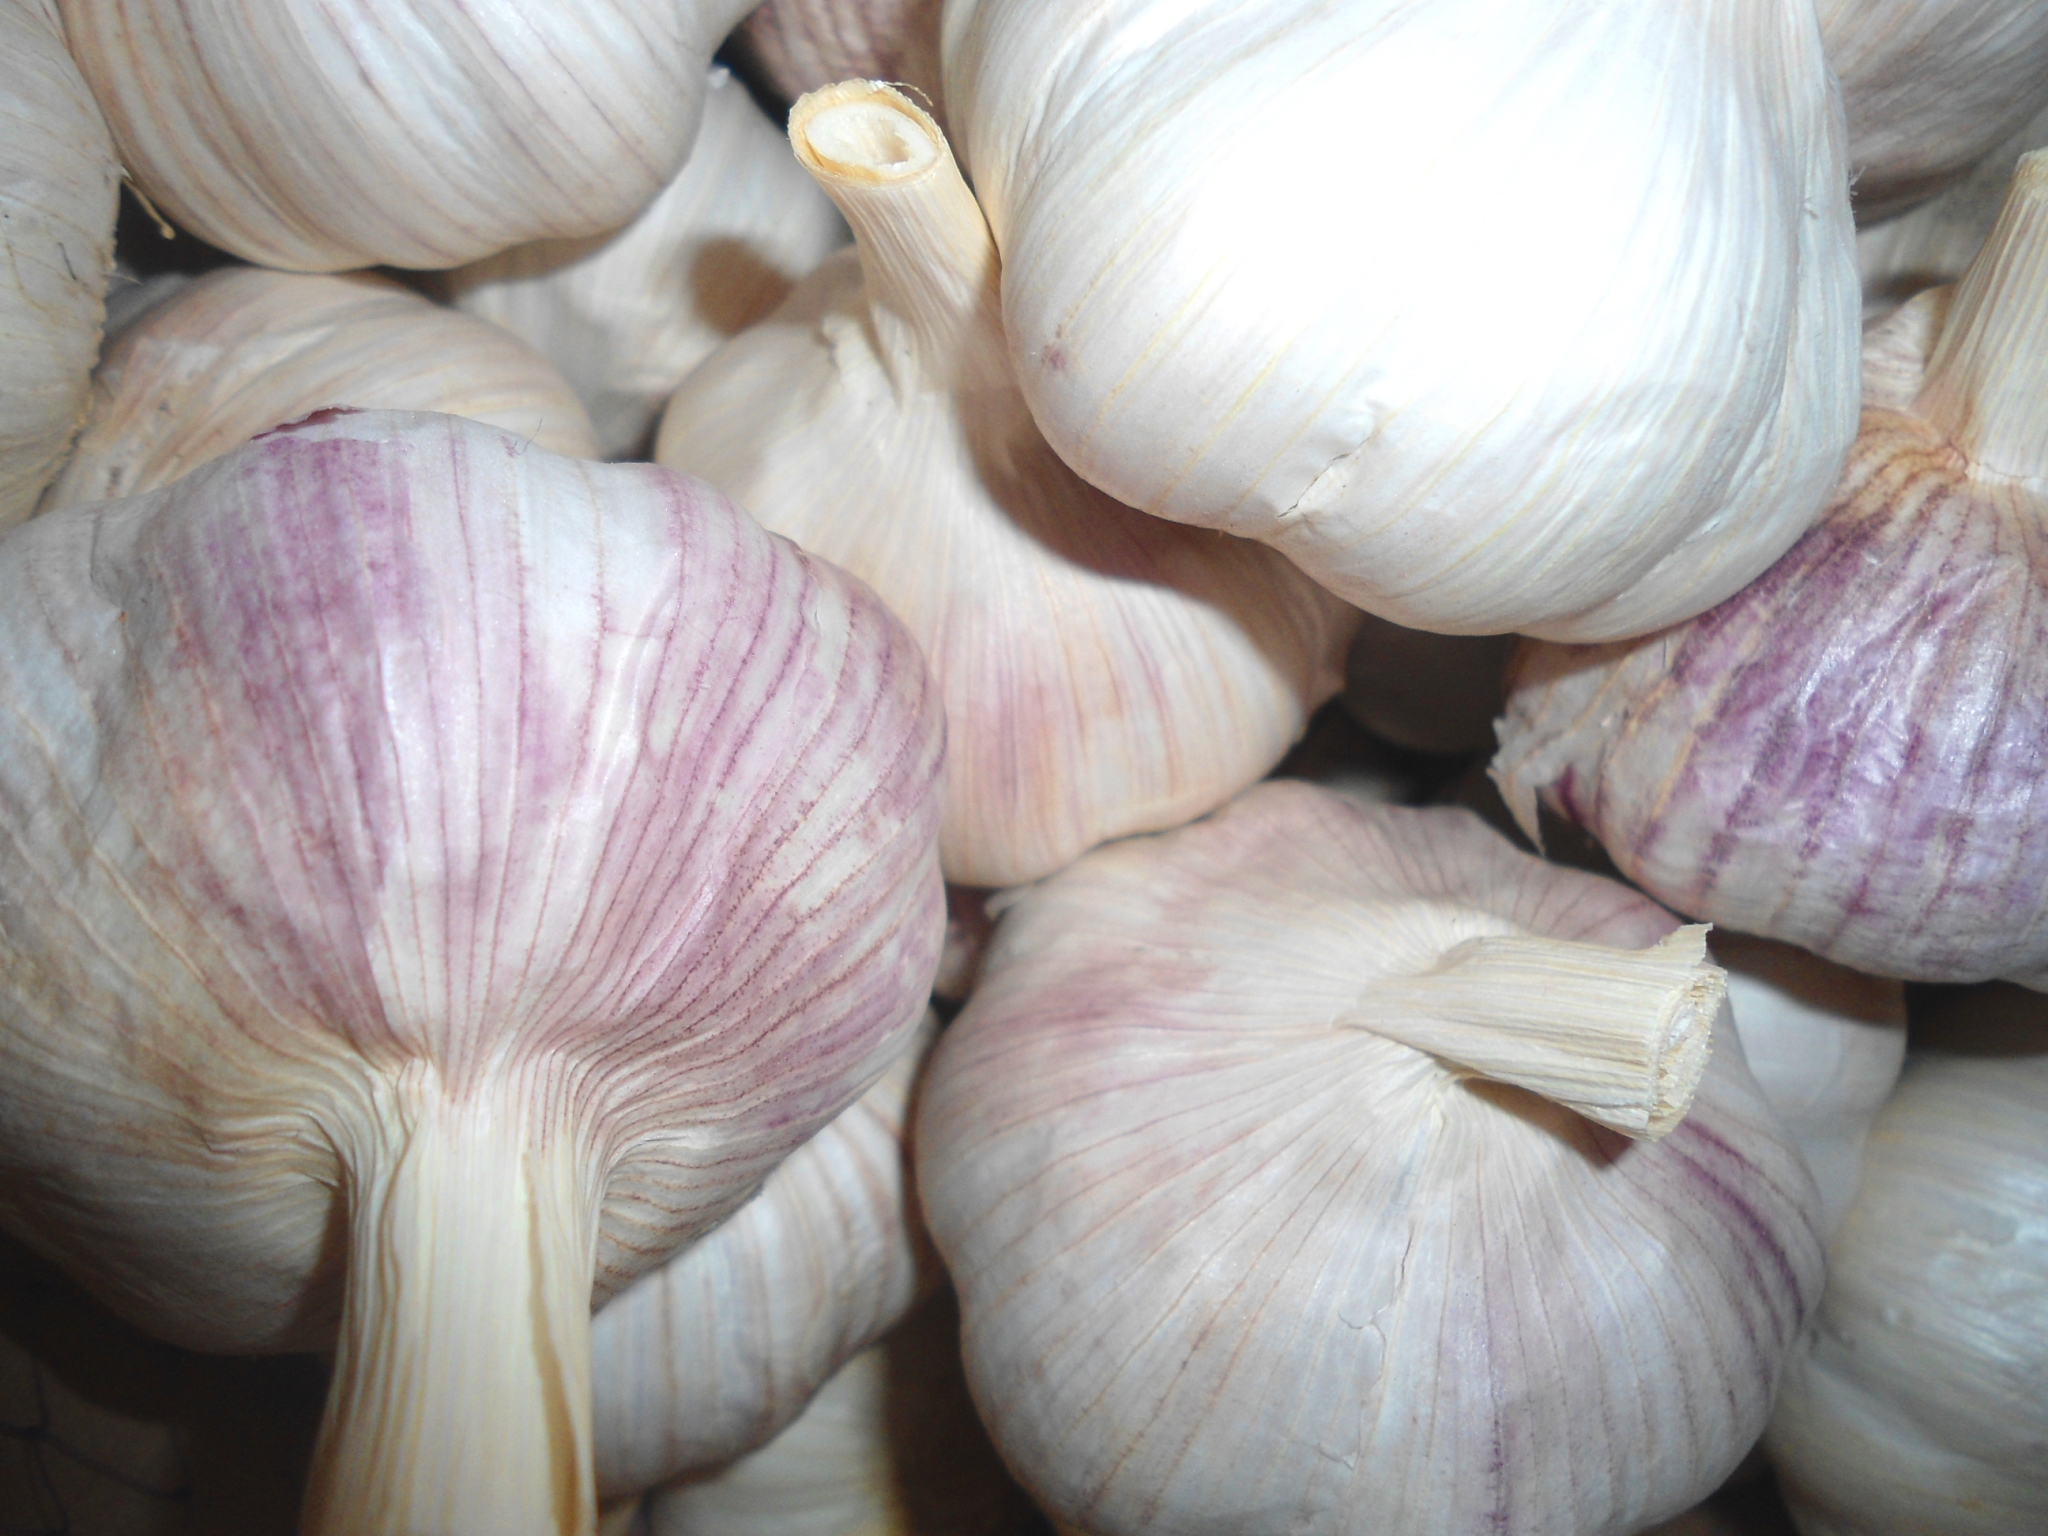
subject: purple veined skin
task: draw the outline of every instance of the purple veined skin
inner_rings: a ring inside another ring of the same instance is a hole
[[[2043,432],[2043,265],[2048,262],[2048,154],[2024,157],[1999,224],[1961,284],[1921,294],[1874,330],[1865,343],[1863,428],[1826,517],[1751,587],[1697,619],[1642,641],[1584,649],[1532,642],[1517,652],[1493,773],[1518,821],[1534,837],[1539,802],[1593,833],[1628,877],[1675,910],[1802,947],[1869,974],[1928,981],[2048,980],[2048,581],[2040,530],[2048,496],[2048,432]]]
[[[1062,1528],[1102,1536],[1152,1532],[1621,1536],[1699,1501],[1721,1482],[1763,1428],[1780,1368],[1822,1286],[1818,1191],[1720,1016],[1689,1113],[1660,1140],[1623,1140],[1558,1105],[1387,1037],[1386,988],[1425,988],[1446,975],[1445,936],[1491,925],[1549,947],[1640,958],[1678,940],[1671,916],[1618,883],[1541,864],[1461,811],[1369,808],[1303,784],[1266,783],[1189,828],[1105,847],[1023,895],[1003,914],[976,993],[934,1053],[916,1120],[917,1173],[929,1224],[960,1295],[969,1383],[1008,1464]],[[1533,988],[1502,989],[1487,1004],[1504,1038],[1520,1039],[1551,1000]],[[1549,973],[1593,1001],[1609,977]]]
[[[382,1532],[584,1536],[593,1528],[589,1307],[740,1207],[778,1164],[885,1071],[921,1017],[944,923],[935,845],[943,720],[914,643],[865,587],[763,530],[708,486],[657,468],[572,461],[459,417],[334,411],[267,434],[159,492],[48,513],[9,536],[0,563],[0,894],[0,1219],[137,1324],[191,1347],[252,1351],[313,1348],[338,1338],[335,1372],[304,1519],[309,1536]]]

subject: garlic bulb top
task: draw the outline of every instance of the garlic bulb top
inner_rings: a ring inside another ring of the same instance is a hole
[[[1045,445],[1013,384],[996,313],[997,257],[978,209],[933,121],[899,92],[861,81],[805,97],[792,114],[792,142],[854,226],[857,251],[829,259],[770,320],[735,338],[683,382],[664,415],[656,457],[720,485],[769,526],[869,581],[919,638],[945,696],[949,735],[942,859],[948,880],[983,887],[1021,883],[1052,873],[1104,838],[1180,824],[1269,772],[1300,732],[1311,709],[1335,691],[1352,613],[1269,550],[1152,520],[1086,486]]]
[[[1791,1361],[1766,1440],[1788,1504],[1807,1536],[2008,1536],[2048,1528],[2048,1116],[2048,1011],[2039,997],[2008,993],[1971,1002],[2006,1012],[1985,1042],[1940,1038],[1916,1048],[1872,1132],[1862,1188],[1831,1249],[1828,1284],[1812,1330]]]
[[[912,641],[865,588],[760,529],[709,488],[657,468],[572,461],[459,417],[339,411],[265,435],[163,490],[41,515],[8,537],[0,563],[0,682],[17,722],[0,740],[0,1053],[0,1218],[136,1322],[191,1346],[256,1350],[317,1346],[340,1329],[333,1383],[305,1517],[309,1536],[364,1532],[587,1533],[592,1520],[589,1306],[743,1204],[779,1161],[879,1076],[921,1016],[944,917],[933,845],[942,721]]]
[[[1864,427],[1825,520],[1759,582],[1703,617],[1638,643],[1582,649],[1532,644],[1519,654],[1493,772],[1517,818],[1533,837],[1538,801],[1594,832],[1626,875],[1676,910],[1786,941],[1869,973],[1933,981],[2048,979],[2048,779],[2048,556],[2040,536],[2048,492],[2048,153],[2025,158],[1998,227],[1960,286],[1923,293],[1872,332],[1866,350]]]
[[[1841,81],[1858,220],[1880,221],[1941,190],[2048,103],[2048,9],[2035,0],[1815,0],[1828,62]]]
[[[787,141],[727,71],[718,67],[709,75],[701,129],[689,160],[639,217],[615,234],[525,244],[446,274],[444,287],[458,307],[517,333],[561,368],[589,409],[607,458],[640,456],[662,404],[681,379],[725,339],[761,319],[786,296],[792,284],[846,239],[845,227],[831,203],[789,155]]]
[[[292,270],[331,271],[378,264],[448,268],[528,240],[594,234],[628,221],[658,193],[687,155],[699,118],[704,65],[750,0],[499,0],[485,7],[426,0],[57,0],[69,42],[106,116],[126,171],[174,221],[245,260]]]
[[[1273,783],[1188,828],[1099,850],[1018,898],[1001,919],[979,988],[933,1055],[916,1120],[917,1176],[931,1230],[960,1294],[969,1381],[1009,1465],[1055,1518],[1100,1536],[1145,1530],[1356,1533],[1417,1530],[1620,1536],[1704,1497],[1750,1447],[1823,1272],[1814,1186],[1724,1028],[1705,1035],[1720,994],[1698,936],[1619,884],[1540,864],[1462,812],[1367,809],[1306,786]],[[1561,1106],[1565,1100],[1624,1124],[1593,1102],[1628,1079],[1647,1110],[1661,1041],[1701,1072],[1689,1112],[1659,1140],[1629,1140]]]
[[[1020,384],[1049,442],[1087,480],[1149,512],[1268,541],[1349,601],[1411,628],[1585,640],[1641,633],[1701,611],[1763,571],[1815,518],[1856,426],[1857,289],[1838,105],[1806,0],[1639,0],[1590,7],[1565,0],[1273,0],[1258,6],[1166,0],[958,0],[945,11],[942,41],[949,106],[1003,259],[1003,315]]]
[[[0,210],[7,260],[0,276],[0,528],[27,518],[48,481],[57,473],[86,409],[89,377],[100,343],[106,290],[113,266],[113,239],[120,173],[104,121],[63,41],[51,0],[0,0]]]
[[[442,412],[505,428],[552,452],[595,458],[597,442],[582,406],[557,372],[514,335],[435,304],[387,278],[362,273],[336,277],[230,267],[201,276],[147,310],[111,344],[94,380],[91,411],[69,463],[43,499],[43,509],[152,491],[278,424],[333,406]]]
[[[743,64],[788,101],[845,79],[864,78],[897,85],[916,98],[943,130],[946,122],[941,86],[938,41],[943,0],[766,0],[737,28],[729,44]]]

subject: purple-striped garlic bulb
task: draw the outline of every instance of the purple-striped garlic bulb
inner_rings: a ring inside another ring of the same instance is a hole
[[[38,516],[0,545],[0,687],[14,722],[0,741],[0,1219],[135,1322],[190,1347],[259,1351],[337,1345],[304,1521],[307,1535],[587,1536],[592,1524],[590,1306],[741,1207],[777,1165],[884,1072],[920,1018],[944,920],[934,846],[942,720],[914,643],[867,589],[760,528],[709,487],[655,467],[593,465],[454,416],[337,412],[268,433],[163,490]]]
[[[388,278],[362,273],[331,277],[233,266],[198,277],[147,310],[110,345],[95,375],[89,414],[67,466],[43,498],[42,509],[138,494],[165,486],[264,431],[328,407],[441,412],[500,427],[555,453],[594,458],[599,448],[587,414],[561,374],[522,340],[494,326],[440,306]]]
[[[1270,783],[1183,830],[1105,847],[1023,895],[1003,915],[976,994],[934,1052],[916,1121],[917,1174],[930,1228],[960,1293],[968,1380],[1008,1464],[1056,1520],[1098,1536],[1144,1531],[1375,1533],[1401,1530],[1620,1536],[1702,1499],[1737,1463],[1765,1423],[1781,1363],[1822,1286],[1815,1186],[1725,1028],[1710,1030],[1723,994],[1701,938],[1625,886],[1530,859],[1463,811],[1367,808],[1308,786]]]
[[[942,0],[766,0],[734,32],[728,44],[744,68],[789,102],[806,93],[853,77],[896,84],[917,98],[938,124],[945,125],[939,58],[939,25]]]
[[[1921,294],[1874,331],[1865,345],[1865,409],[1859,439],[1825,519],[1753,586],[1695,620],[1640,641],[1590,649],[1533,643],[1518,652],[1493,772],[1518,820],[1532,836],[1543,804],[1596,835],[1625,875],[1677,911],[1794,944],[1870,974],[1934,981],[2048,977],[2048,557],[2040,535],[2048,504],[2048,152],[2023,158],[1999,224],[1961,284]]]
[[[770,527],[870,582],[920,640],[945,697],[949,734],[942,859],[948,881],[1004,887],[1043,877],[1105,839],[1184,823],[1267,774],[1336,688],[1354,614],[1270,549],[1163,522],[1116,503],[1071,473],[1041,438],[1014,383],[998,317],[998,258],[980,211],[934,121],[896,90],[857,80],[803,98],[791,115],[796,154],[848,216],[857,249],[826,261],[771,318],[730,341],[688,377],[667,406],[656,457],[720,485]]]

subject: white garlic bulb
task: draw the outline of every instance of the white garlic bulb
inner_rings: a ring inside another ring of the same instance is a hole
[[[1268,783],[1191,827],[1100,849],[1019,897],[1003,914],[978,988],[933,1055],[916,1120],[917,1174],[929,1225],[959,1292],[969,1381],[1008,1465],[1056,1519],[1099,1536],[1145,1531],[1372,1533],[1427,1530],[1620,1536],[1698,1501],[1722,1481],[1764,1425],[1781,1363],[1821,1289],[1822,1257],[1814,1184],[1724,1027],[1706,1033],[1720,994],[1699,937],[1620,884],[1540,864],[1462,812],[1368,809],[1307,786]],[[1703,1074],[1684,1118],[1656,1083],[1676,1089],[1681,1059]],[[1654,1136],[1631,1141],[1562,1106],[1567,1102]],[[1613,1114],[1624,1081],[1637,1119]]]
[[[1701,611],[1755,577],[1813,522],[1856,429],[1858,299],[1838,104],[1808,0],[1425,0],[1282,0],[1190,10],[1178,0],[956,0],[944,13],[942,44],[949,108],[1003,260],[1003,317],[1019,382],[1048,441],[1085,478],[1134,507],[1269,542],[1349,601],[1410,628],[1584,640],[1642,633]]]
[[[68,465],[42,501],[48,508],[137,494],[168,484],[271,427],[331,407],[438,411],[505,428],[552,452],[594,458],[598,447],[588,417],[567,384],[546,361],[510,333],[435,304],[393,281],[368,274],[324,276],[229,267],[191,281],[143,312],[113,341],[94,379],[91,411]]]
[[[741,63],[787,101],[849,78],[866,78],[895,85],[916,98],[943,130],[946,122],[941,87],[938,44],[942,0],[765,0],[735,31],[729,45]]]
[[[498,0],[482,7],[435,0],[57,0],[68,39],[108,121],[125,170],[175,222],[248,261],[292,270],[333,271],[378,264],[430,268],[454,266],[530,240],[593,234],[618,227],[646,205],[682,164],[697,128],[704,68],[718,42],[749,7],[749,0]]]
[[[735,338],[688,377],[666,408],[656,457],[719,485],[768,525],[871,583],[920,640],[947,702],[948,756],[941,858],[949,882],[1006,886],[1043,877],[1105,838],[1180,824],[1269,772],[1300,733],[1312,708],[1335,692],[1353,613],[1268,549],[1161,522],[1115,503],[1074,476],[1045,445],[1012,381],[996,313],[997,257],[981,215],[932,119],[897,91],[852,81],[805,98],[792,113],[791,141],[854,226],[857,250],[830,258],[771,319]]]
[[[560,368],[590,411],[606,458],[640,457],[662,405],[681,379],[724,340],[767,315],[787,294],[791,285],[846,239],[845,227],[828,199],[790,156],[785,136],[758,110],[729,71],[711,70],[705,92],[703,121],[691,156],[676,176],[631,224],[612,234],[523,245],[447,273],[442,285],[455,304],[524,338]]]
[[[105,125],[66,47],[51,0],[0,0],[0,224],[7,259],[0,273],[0,528],[26,518],[57,471],[85,413],[90,373],[99,348],[106,291],[113,266],[113,240],[120,173]]]

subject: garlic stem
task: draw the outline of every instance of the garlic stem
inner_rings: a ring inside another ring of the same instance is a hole
[[[1004,356],[997,251],[979,206],[964,180],[941,130],[924,110],[889,86],[856,79],[808,93],[792,107],[789,132],[798,159],[844,214],[855,237],[878,347],[898,389],[997,387],[1011,382]]]
[[[1977,467],[2001,476],[2030,479],[2048,476],[2048,149],[2021,157],[1992,233],[1960,281],[1917,401],[1919,411],[1942,428]]]
[[[1496,1081],[1524,1088],[1630,1137],[1660,1139],[1683,1119],[1706,1064],[1712,1025],[1726,992],[1726,973],[1706,961],[1706,924],[1683,927],[1647,950],[1631,950],[1532,935],[1481,936],[1457,943],[1420,975],[1390,976],[1372,983],[1340,1024],[1369,1030]]]
[[[374,1138],[354,1161],[349,1262],[340,1344],[301,1530],[312,1536],[588,1536],[597,1529],[592,1460],[589,1322],[597,1221],[582,1148],[562,1125],[542,1125],[512,1092],[478,1091],[457,1099],[425,1077],[407,1083],[386,1118],[397,1130]]]

